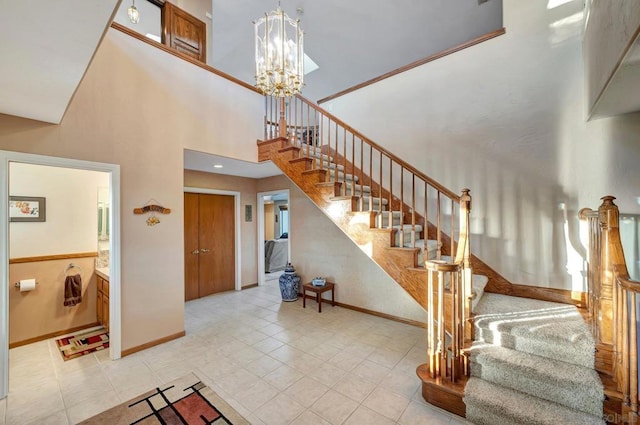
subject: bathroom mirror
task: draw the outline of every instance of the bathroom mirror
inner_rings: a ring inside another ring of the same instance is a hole
[[[98,190],[98,242],[109,240],[109,187],[99,187]]]

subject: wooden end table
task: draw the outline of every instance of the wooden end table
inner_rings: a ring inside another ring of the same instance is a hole
[[[316,300],[318,304],[318,310],[321,314],[322,298],[322,293],[327,291],[331,291],[331,302],[332,306],[335,306],[335,283],[326,282],[325,286],[314,286],[310,283],[307,283],[302,286],[303,308],[306,308],[306,299],[307,297],[306,292],[308,291],[316,293]]]

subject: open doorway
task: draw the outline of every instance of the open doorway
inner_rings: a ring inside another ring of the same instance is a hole
[[[102,326],[97,309],[102,305],[109,333],[109,358],[116,359],[121,356],[119,238],[119,166],[115,165],[4,151],[0,151],[0,222],[5,227],[0,237],[0,262],[4,271],[0,276],[3,289],[0,299],[0,398],[6,397],[9,389],[9,348],[66,334],[72,331]],[[109,283],[100,287],[106,291],[103,302],[98,303],[98,271],[99,267]],[[80,294],[65,293],[67,277],[76,277]],[[26,301],[33,304],[32,308],[25,309]],[[25,313],[28,319],[21,318]]]
[[[290,232],[289,224],[291,212],[289,200],[290,194],[288,189],[257,193],[257,199],[258,211],[257,215],[258,225],[258,284],[262,285],[271,280],[276,280],[283,272],[291,257],[289,236]]]

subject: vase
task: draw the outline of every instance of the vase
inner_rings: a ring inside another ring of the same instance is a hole
[[[279,284],[282,300],[287,302],[296,301],[298,296],[301,277],[296,274],[293,266],[289,263],[288,263],[283,274],[279,277]]]

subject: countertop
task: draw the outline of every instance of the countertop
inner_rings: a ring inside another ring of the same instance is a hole
[[[103,267],[99,268],[96,268],[95,270],[96,274],[104,279],[109,280],[109,268],[107,267]]]

